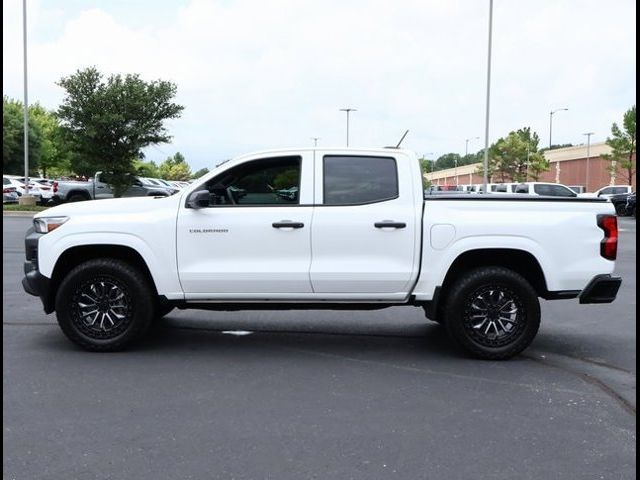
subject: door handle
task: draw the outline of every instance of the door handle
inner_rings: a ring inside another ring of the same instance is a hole
[[[103,189],[106,187],[102,186],[98,186],[95,188],[99,189]]]
[[[281,222],[276,222],[272,223],[272,227],[275,228],[288,228],[299,229],[304,227],[304,223],[300,222],[284,221],[279,221]]]
[[[392,228],[399,229],[406,228],[406,223],[402,222],[386,221],[381,221],[383,222],[378,222],[374,223],[375,228]]]

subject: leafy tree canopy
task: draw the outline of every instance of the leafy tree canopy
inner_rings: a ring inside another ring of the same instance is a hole
[[[191,177],[193,179],[197,179],[203,176],[208,173],[209,173],[209,169],[205,167],[206,168],[202,168],[195,172]]]
[[[112,186],[116,196],[120,196],[130,184],[135,173],[135,160],[143,157],[142,151],[146,146],[170,142],[171,138],[165,126],[165,120],[179,117],[184,107],[173,102],[177,89],[175,83],[159,80],[145,82],[138,74],[112,75],[106,78],[94,67],[90,67],[63,78],[58,83],[65,91],[64,99],[57,112],[65,138],[71,143],[76,154],[72,164],[77,173],[92,174],[99,170],[112,172]]]
[[[603,155],[610,162],[610,170],[612,174],[622,173],[628,185],[632,185],[634,176],[636,172],[635,160],[636,144],[636,106],[634,105],[623,115],[623,123],[621,128],[614,122],[611,129],[611,137],[607,138],[606,142],[612,149],[611,154]]]
[[[3,173],[14,175],[24,175],[24,108],[22,102],[3,96]],[[28,140],[29,138],[29,161],[30,175],[37,175],[37,169],[41,159],[41,151],[43,136],[41,124],[33,119],[30,114]],[[34,111],[35,105],[29,108],[30,113]]]
[[[160,177],[166,180],[170,180],[185,181],[191,179],[191,170],[184,157],[179,151],[173,156],[168,158],[159,165],[158,169]]]
[[[536,132],[532,133],[530,127],[525,127],[516,131],[512,131],[505,137],[499,139],[489,148],[488,176],[491,182],[496,179],[502,182],[512,181],[519,182],[525,181],[530,177],[535,180],[539,179],[541,173],[549,169],[549,163],[542,153],[538,151],[539,137]],[[480,166],[478,173],[482,175],[484,168]]]

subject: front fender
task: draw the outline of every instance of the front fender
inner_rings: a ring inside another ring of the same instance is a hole
[[[183,299],[183,293],[178,280],[175,252],[171,246],[161,245],[154,248],[140,236],[131,233],[99,232],[86,233],[82,232],[69,233],[64,235],[54,235],[54,233],[43,236],[40,240],[38,250],[38,265],[40,273],[46,277],[51,278],[55,267],[58,260],[64,252],[72,248],[80,246],[84,247],[94,245],[114,245],[131,248],[141,255],[147,266],[159,294],[164,295],[170,299]],[[155,243],[159,243],[157,238]]]

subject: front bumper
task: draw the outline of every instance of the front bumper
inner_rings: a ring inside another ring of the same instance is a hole
[[[579,301],[581,304],[604,303],[610,303],[614,301],[616,297],[622,281],[621,277],[614,277],[608,274],[604,274],[595,276],[579,296]]]
[[[54,310],[54,302],[51,293],[51,280],[40,273],[38,269],[38,240],[43,235],[34,231],[32,226],[28,231],[25,240],[25,245],[26,259],[24,263],[24,271],[25,275],[22,281],[22,285],[25,292],[31,295],[39,297],[42,301],[45,313],[52,313]]]

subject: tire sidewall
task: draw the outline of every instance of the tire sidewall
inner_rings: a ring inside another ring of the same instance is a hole
[[[58,323],[67,337],[75,343],[88,350],[95,351],[114,351],[123,349],[146,332],[149,326],[154,308],[153,297],[150,291],[148,281],[139,271],[123,261],[112,259],[97,259],[82,263],[69,272],[61,284],[57,292],[55,304]],[[78,288],[84,283],[97,277],[111,277],[119,282],[126,292],[131,302],[131,321],[124,331],[112,338],[106,339],[93,338],[80,330],[74,321],[73,317],[75,305],[72,300]]]
[[[471,271],[457,282],[447,300],[446,305],[446,325],[449,335],[464,348],[476,357],[495,360],[508,359],[520,353],[531,344],[538,331],[540,323],[540,307],[536,292],[530,284],[521,276],[515,272],[501,267],[487,267]],[[525,325],[523,331],[508,344],[497,347],[492,347],[479,343],[469,335],[464,326],[466,304],[470,296],[479,289],[489,285],[503,286],[518,297],[518,301],[523,305]]]

